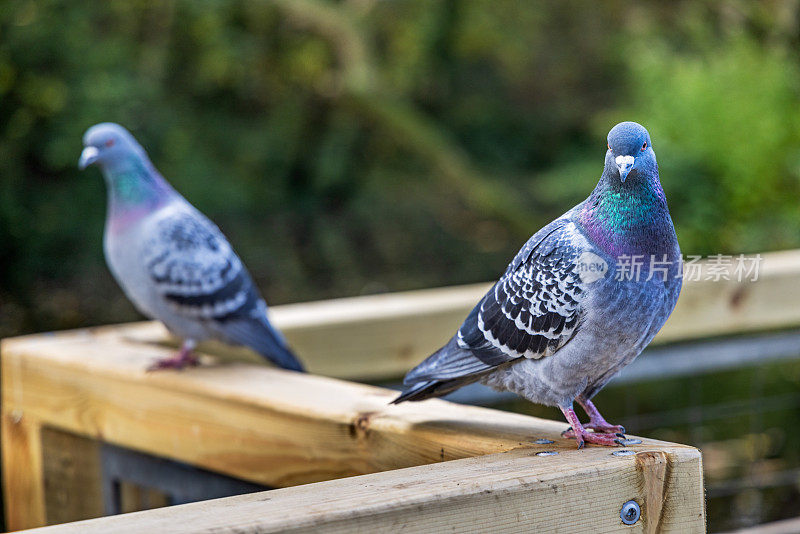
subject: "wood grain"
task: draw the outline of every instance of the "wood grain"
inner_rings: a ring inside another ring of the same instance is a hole
[[[100,447],[97,441],[85,438],[44,426],[41,433],[46,515],[48,525],[104,516],[104,512],[101,482]]]
[[[4,488],[5,520],[10,530],[45,524],[46,520],[40,427],[38,422],[15,411],[11,410],[2,414],[2,449],[3,467],[2,471]]]
[[[655,534],[662,531],[663,515],[665,511],[665,505],[668,498],[668,486],[672,461],[664,451],[644,451],[636,454],[635,459],[645,504],[642,511],[642,518],[644,522],[644,531],[648,534]]]

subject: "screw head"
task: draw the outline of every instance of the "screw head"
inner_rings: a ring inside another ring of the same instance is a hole
[[[533,443],[538,444],[550,444],[555,443],[553,442],[555,441],[544,438],[540,438],[533,441]]]
[[[623,523],[627,525],[632,525],[636,523],[639,519],[641,515],[640,505],[635,500],[631,500],[624,503],[620,511],[620,516]]]
[[[535,453],[536,456],[549,456],[558,455],[558,452],[556,451],[543,451]]]
[[[636,453],[634,451],[630,450],[618,450],[611,453],[611,454],[615,456],[628,456],[633,455]]]

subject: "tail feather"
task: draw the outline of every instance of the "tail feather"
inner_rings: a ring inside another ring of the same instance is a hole
[[[301,372],[305,372],[303,365],[291,350],[281,334],[270,324],[266,317],[262,318],[249,318],[226,321],[221,327],[225,337],[235,343],[249,347],[273,363],[285,369]]]
[[[414,384],[390,403],[397,404],[407,401],[420,401],[432,398],[441,397],[450,393],[466,385],[470,384],[479,380],[482,375],[472,375],[472,376],[448,380],[433,380]]]
[[[419,401],[435,397],[441,397],[464,386],[477,381],[494,367],[483,362],[467,351],[458,346],[457,340],[454,336],[449,342],[409,372],[404,379],[404,385],[409,387],[391,403],[395,404],[407,401]]]
[[[449,342],[427,358],[407,374],[404,380],[404,385],[411,385],[422,381],[437,380],[441,381],[460,378],[489,370],[493,367],[476,358],[470,351],[460,348],[455,335]]]

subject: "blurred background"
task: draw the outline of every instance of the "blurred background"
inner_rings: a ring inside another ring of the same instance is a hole
[[[98,170],[77,171],[83,131],[96,122],[115,121],[130,129],[168,180],[227,234],[269,301],[274,304],[493,280],[523,243],[538,228],[585,198],[600,177],[608,128],[622,120],[637,120],[649,129],[684,254],[738,254],[800,247],[800,1],[642,2],[533,2],[341,0],[72,2],[37,0],[4,0],[0,16],[0,337],[140,319],[108,273],[101,253],[106,191]],[[799,359],[699,377],[609,387],[601,395],[604,410],[639,433],[701,446],[705,454],[710,530],[719,531],[794,516],[800,503]],[[556,418],[557,413],[514,401],[500,407]]]

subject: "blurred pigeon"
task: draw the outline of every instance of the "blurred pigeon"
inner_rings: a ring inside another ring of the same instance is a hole
[[[126,129],[112,122],[92,126],[83,137],[84,148],[78,165],[82,169],[94,164],[99,166],[107,182],[108,208],[104,239],[105,254],[110,270],[136,308],[145,315],[162,321],[171,332],[184,340],[176,356],[156,362],[152,368],[180,368],[198,363],[192,352],[198,342],[211,338],[249,347],[279,366],[301,372],[302,365],[288,347],[284,338],[268,321],[266,304],[255,287],[246,269],[218,228],[171,187],[153,166],[144,150]]]
[[[621,122],[609,132],[604,171],[596,188],[587,199],[536,233],[520,250],[503,275],[467,317],[453,339],[407,374],[404,384],[408,387],[393,403],[439,397],[477,380],[498,390],[509,390],[532,402],[559,407],[572,427],[563,434],[577,439],[579,448],[586,442],[603,445],[626,444],[623,427],[607,423],[590,399],[623,367],[633,361],[663,325],[676,304],[682,283],[680,250],[659,177],[656,159],[647,130],[635,122]],[[582,425],[573,408],[574,400],[583,407],[591,421]]]

